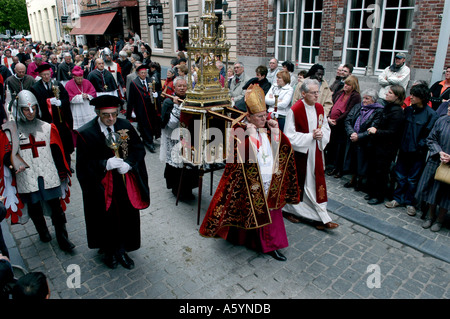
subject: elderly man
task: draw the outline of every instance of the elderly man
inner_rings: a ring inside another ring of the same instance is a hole
[[[278,66],[278,60],[274,58],[269,61],[269,66],[267,75],[267,79],[271,85],[276,84],[276,76],[277,74],[280,70]]]
[[[14,100],[20,91],[24,90],[30,90],[35,83],[35,79],[31,76],[26,74],[26,67],[23,63],[18,63],[15,67],[15,74],[9,77],[5,82],[5,88],[7,93],[6,100],[6,106],[10,104],[11,100]],[[10,112],[11,110],[10,106],[8,109]]]
[[[73,69],[75,65],[72,60],[72,57],[70,53],[64,53],[63,58],[65,59],[59,64],[56,79],[60,82],[65,86],[67,82],[71,80],[72,78],[72,69]]]
[[[119,58],[117,62],[120,67],[122,77],[125,83],[126,90],[128,90],[128,87],[127,78],[131,71],[133,67],[133,65],[128,58],[128,53],[125,51],[120,51],[119,54]]]
[[[140,232],[140,210],[148,207],[150,203],[150,195],[147,171],[145,164],[145,150],[142,142],[134,128],[127,120],[118,118],[119,108],[123,101],[115,96],[103,95],[92,100],[91,103],[95,108],[97,116],[78,130],[76,170],[82,191],[88,246],[90,249],[100,248],[105,255],[104,262],[109,268],[116,268],[119,262],[125,268],[130,269],[134,268],[134,262],[126,253],[139,249],[141,241]],[[107,144],[107,140],[121,141],[116,152]]]
[[[292,222],[300,222],[299,216],[313,222],[316,228],[320,230],[337,228],[339,224],[333,223],[327,211],[327,193],[324,170],[323,156],[323,152],[330,139],[330,130],[323,106],[318,102],[319,90],[319,82],[314,79],[305,79],[301,87],[302,100],[297,101],[288,112],[287,114],[284,132],[290,141],[295,152],[297,174],[302,200],[299,204],[293,205],[286,205],[284,209],[286,218]]]
[[[68,81],[65,87],[68,93],[73,120],[73,130],[77,130],[92,119],[96,117],[96,114],[92,105],[90,105],[90,101],[97,96],[95,89],[90,81],[89,81],[83,77],[83,71],[80,66],[76,66],[72,69],[73,79]]]
[[[118,96],[117,88],[118,90],[117,84],[113,76],[105,67],[105,63],[103,59],[99,58],[96,61],[96,68],[91,72],[89,74],[87,78],[93,85],[97,93],[97,96],[104,95],[113,95]]]
[[[277,122],[273,119],[267,120],[267,108],[264,101],[264,91],[257,85],[252,85],[246,90],[245,99],[248,111],[245,134],[239,126],[235,127],[234,151],[227,161],[226,167],[199,231],[204,237],[214,237],[219,236],[235,244],[245,244],[251,248],[270,255],[277,260],[284,261],[287,259],[279,250],[288,247],[288,242],[281,208],[287,203],[296,204],[300,199],[300,192],[296,175],[294,153],[288,139],[278,128]]]
[[[250,79],[251,78],[247,77],[244,71],[244,66],[242,62],[236,62],[234,65],[234,73],[235,73],[230,83],[230,92],[231,100],[233,104],[234,105],[245,96],[245,90],[244,92],[243,87]]]
[[[152,153],[156,153],[153,141],[154,137],[158,138],[160,135],[160,129],[158,113],[156,107],[156,100],[158,96],[158,93],[152,91],[151,86],[150,77],[148,77],[148,67],[144,65],[140,65],[136,70],[138,76],[133,81],[130,85],[130,91],[128,92],[127,109],[127,118],[131,119],[133,110],[135,114],[138,124],[138,128],[141,134],[141,137],[147,149]]]
[[[178,77],[174,81],[174,86],[175,96],[167,97],[163,102],[161,116],[162,123],[161,124],[162,130],[161,139],[160,160],[166,163],[164,174],[167,188],[172,190],[172,193],[177,197],[180,178],[182,173],[183,163],[179,155],[179,149],[175,149],[180,145],[180,133],[178,129],[180,125],[181,104],[186,97],[186,92],[188,88],[187,82],[184,78]],[[188,200],[196,198],[192,193],[192,189],[198,186],[198,169],[186,169],[183,176],[181,189],[179,195],[181,200]]]
[[[393,64],[385,69],[378,77],[378,82],[380,86],[379,95],[379,101],[382,105],[386,105],[385,97],[386,99],[386,94],[390,86],[397,84],[402,86],[406,91],[410,78],[410,69],[405,63],[407,54],[400,52],[395,55],[395,59]]]
[[[56,77],[57,71],[58,73],[58,69],[60,62],[59,64],[58,59],[56,55],[57,54],[51,54],[49,57],[49,63],[52,69],[53,73],[53,77]]]

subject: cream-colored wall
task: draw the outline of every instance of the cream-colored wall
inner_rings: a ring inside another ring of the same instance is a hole
[[[58,41],[57,36],[57,31],[55,23],[55,18],[54,13],[52,7],[57,5],[55,0],[27,0],[27,9],[29,22],[30,24],[33,41],[36,41],[56,43]]]

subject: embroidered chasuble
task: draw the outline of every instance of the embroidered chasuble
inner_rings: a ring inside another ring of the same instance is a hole
[[[276,209],[281,209],[285,204],[290,203],[294,204],[300,202],[300,192],[297,181],[294,154],[289,141],[282,132],[277,140],[271,138],[270,130],[266,128],[268,141],[271,141],[271,152],[259,152],[258,148],[262,146],[258,141],[251,141],[251,137],[246,136],[242,128],[236,128],[234,137],[232,134],[234,152],[230,152],[225,169],[199,231],[202,236],[209,237],[215,237],[219,236],[226,239],[230,226],[246,229],[254,229],[263,227],[272,223],[270,211]],[[272,168],[272,176],[267,176],[267,169],[264,164],[264,159],[272,153],[272,163],[267,166]],[[258,165],[258,159],[262,166]]]

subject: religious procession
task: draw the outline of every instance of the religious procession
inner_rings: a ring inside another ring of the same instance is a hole
[[[443,228],[450,204],[449,172],[450,168],[450,67],[446,67],[444,79],[429,86],[425,81],[415,80],[407,97],[406,91],[412,77],[403,52],[396,52],[393,63],[378,76],[379,89],[361,88],[352,64],[341,64],[337,70],[334,83],[328,84],[324,78],[325,68],[317,62],[308,69],[294,71],[294,64],[289,61],[279,63],[276,57],[255,69],[256,77],[250,78],[242,61],[229,61],[229,47],[223,26],[216,29],[213,19],[204,19],[189,28],[189,41],[172,62],[163,79],[160,63],[152,61],[152,48],[132,35],[125,41],[118,39],[106,46],[93,48],[62,42],[57,44],[28,41],[2,41],[0,75],[1,88],[0,131],[0,193],[6,218],[13,226],[32,222],[41,242],[53,241],[45,216],[50,217],[58,246],[63,252],[72,253],[78,245],[69,239],[65,211],[71,204],[71,188],[75,178],[81,187],[88,248],[98,250],[106,267],[134,269],[135,263],[129,254],[142,246],[140,212],[151,205],[151,189],[165,187],[173,193],[173,202],[201,200],[203,175],[211,171],[224,171],[202,221],[198,219],[200,237],[221,238],[235,245],[243,245],[282,262],[287,260],[284,252],[290,246],[284,223],[307,224],[319,231],[339,232],[339,224],[331,218],[327,208],[327,178],[352,177],[343,187],[364,192],[368,205],[383,205],[387,208],[405,207],[406,214],[414,217],[419,210],[423,215],[423,228],[437,233]],[[150,185],[145,156],[157,156],[166,165],[162,174],[167,185]],[[1,255],[9,256],[7,247],[0,235]],[[199,187],[198,198],[191,191]],[[201,30],[210,30],[211,34],[203,34]]]

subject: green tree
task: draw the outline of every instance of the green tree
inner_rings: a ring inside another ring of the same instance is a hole
[[[0,32],[3,33],[7,30],[11,30],[15,34],[21,32],[25,33],[30,30],[27,11],[26,0],[0,0],[0,6],[1,10],[0,19]]]

